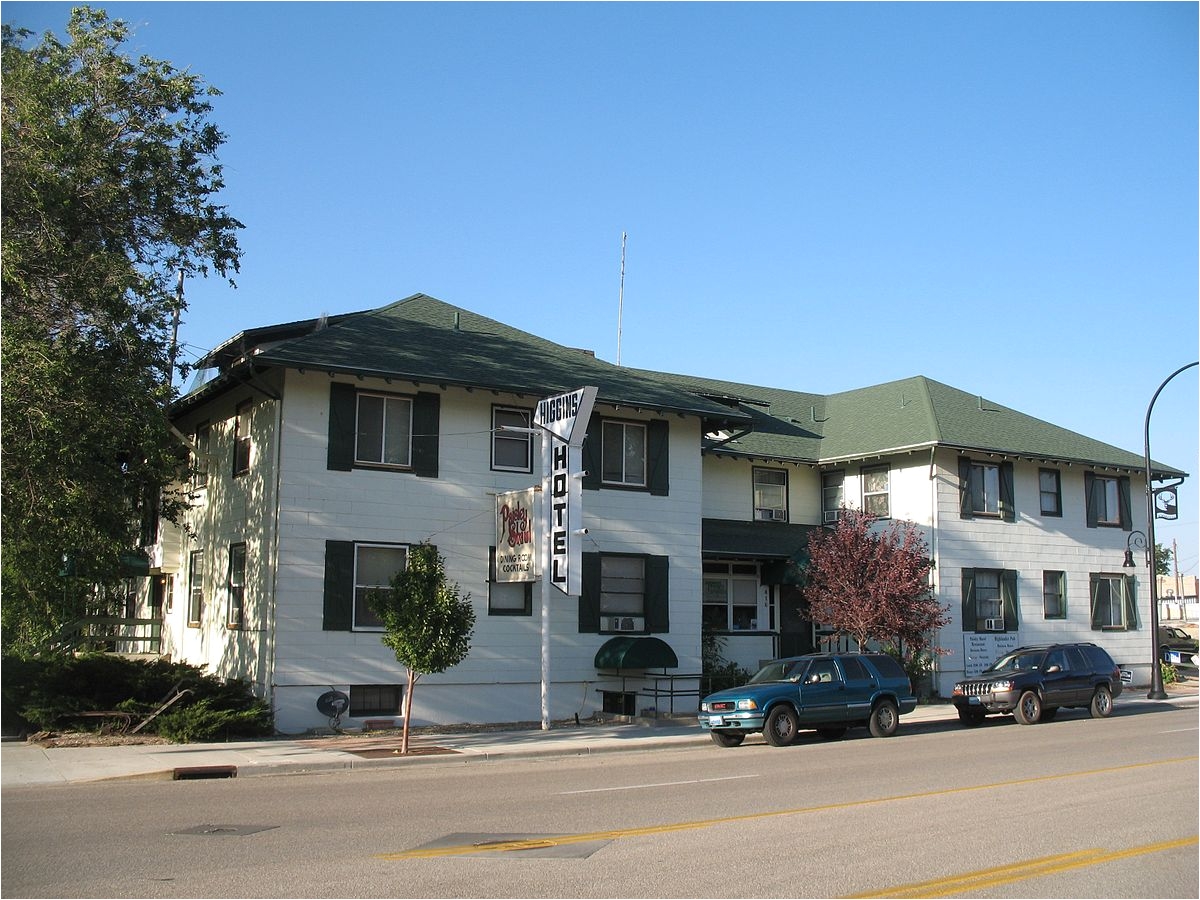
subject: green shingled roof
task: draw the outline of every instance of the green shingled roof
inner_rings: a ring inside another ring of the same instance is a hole
[[[212,355],[231,361],[230,349],[262,341],[262,348],[252,356],[255,363],[416,381],[421,383],[485,388],[539,398],[573,390],[588,384],[598,387],[598,400],[625,406],[700,416],[708,422],[743,419],[742,413],[671,384],[601,360],[588,352],[562,346],[420,293],[379,309],[338,317],[295,337],[296,324],[279,327],[281,340],[273,343],[271,329],[255,329],[249,341],[234,339]]]
[[[1143,457],[999,405],[987,399],[920,376],[831,395],[816,394],[616,366],[582,350],[568,348],[420,293],[379,309],[246,331],[225,343],[204,362],[224,372],[246,360],[261,364],[488,389],[539,398],[595,384],[600,402],[701,417],[709,429],[725,428],[726,434],[705,441],[708,452],[768,460],[830,463],[935,447],[1001,453],[1012,456],[1141,470]],[[1183,471],[1155,463],[1156,476],[1184,477]],[[176,409],[185,408],[208,391],[207,387],[183,399]]]
[[[819,395],[694,377],[660,373],[656,376],[708,396],[725,398],[753,417],[755,430],[726,443],[709,440],[708,449],[712,452],[766,459],[827,463],[939,446],[972,451],[984,451],[1020,457],[1140,470],[1144,467],[1143,457],[1033,417],[981,397],[920,376],[830,395]],[[1155,462],[1155,474],[1180,478],[1186,473]]]

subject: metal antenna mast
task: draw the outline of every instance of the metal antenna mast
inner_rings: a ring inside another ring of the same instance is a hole
[[[623,289],[625,269],[625,254],[627,233],[623,230],[621,241],[620,283],[619,294],[618,323],[617,348],[617,354],[616,365],[621,366],[621,349],[622,327],[623,303]]]

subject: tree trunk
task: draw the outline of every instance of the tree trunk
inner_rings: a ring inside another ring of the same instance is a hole
[[[403,704],[403,711],[404,719],[402,733],[402,738],[401,755],[407,755],[409,751],[409,739],[411,715],[412,698],[413,692],[417,679],[417,674],[411,669],[409,669],[407,687],[405,693]]]

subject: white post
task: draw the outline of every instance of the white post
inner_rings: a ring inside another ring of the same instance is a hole
[[[543,544],[541,590],[541,682],[540,686],[541,708],[541,730],[550,731],[550,699],[549,695],[550,673],[550,608],[552,592],[550,556],[551,545],[552,485],[551,480],[553,435],[547,431],[542,433],[542,540]]]

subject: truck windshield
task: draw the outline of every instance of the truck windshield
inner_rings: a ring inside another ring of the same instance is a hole
[[[804,665],[804,661],[793,661],[774,661],[764,666],[751,678],[749,683],[764,683],[784,681],[794,677]]]
[[[991,672],[1006,672],[1029,671],[1038,669],[1045,651],[1038,651],[1013,653],[1003,657],[997,661],[986,671]]]

